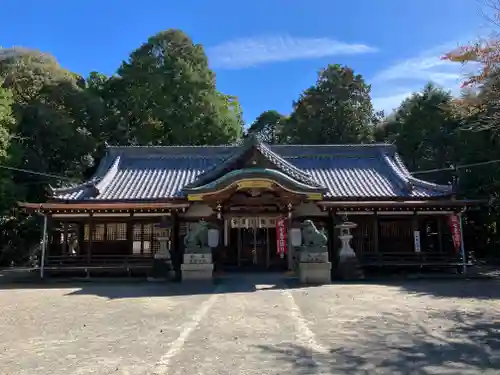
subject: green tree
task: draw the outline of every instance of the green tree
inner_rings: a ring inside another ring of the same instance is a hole
[[[479,91],[473,92],[465,92],[460,99],[454,100],[454,109],[456,118],[461,122],[461,126],[456,143],[456,149],[461,151],[457,153],[459,164],[469,164],[500,160],[500,127],[497,123],[500,119],[498,100],[498,94],[500,90],[500,74],[495,72],[487,76]],[[483,198],[488,197],[498,201],[500,191],[500,163],[493,163],[460,170],[460,191],[462,195],[477,198]],[[495,205],[500,207],[498,202]]]
[[[14,102],[12,108],[17,121],[16,129],[12,147],[20,152],[15,166],[40,172],[81,178],[83,172],[93,164],[93,154],[95,150],[95,141],[92,135],[92,129],[99,127],[101,112],[100,102],[93,99],[91,93],[86,91],[84,81],[81,77],[62,68],[53,57],[24,50],[20,53],[12,53],[0,61],[0,74],[4,77],[3,86],[12,91]],[[23,192],[23,198],[30,201],[43,201],[46,197],[46,188],[49,183],[56,185],[60,182],[30,174],[14,173],[14,179],[19,193]]]
[[[12,112],[13,96],[11,92],[0,85],[0,265],[10,264],[11,261],[23,256],[21,252],[15,250],[20,247],[16,246],[21,240],[19,229],[22,225],[15,215],[14,207],[16,201],[19,197],[19,190],[13,180],[13,171],[7,168],[15,166],[17,153],[13,142],[15,135],[15,130],[16,122]]]
[[[268,110],[259,115],[249,128],[247,132],[250,134],[254,134],[260,139],[264,142],[270,144],[283,143],[282,130],[284,125],[287,118],[275,110]]]
[[[10,170],[5,168],[11,166],[11,147],[12,135],[15,129],[15,120],[12,113],[12,95],[8,90],[4,89],[0,85],[0,219],[2,221],[15,202],[15,188],[12,179],[12,174]]]
[[[375,127],[375,141],[395,143],[408,168],[412,171],[424,170],[449,167],[457,158],[456,141],[457,130],[460,125],[452,111],[452,102],[453,98],[450,93],[429,83],[422,91],[413,94],[403,102],[396,111]]]
[[[298,101],[293,103],[293,111],[284,128],[284,135],[290,143],[318,144],[339,143],[357,143],[370,141],[372,132],[371,127],[375,119],[375,115],[370,96],[370,87],[359,74],[355,74],[351,68],[338,65],[331,65],[319,72],[316,84],[303,92]]]
[[[202,46],[194,43],[186,34],[178,30],[167,30],[150,37],[147,42],[134,51],[118,70],[118,76],[109,81],[108,90],[113,93],[109,119],[110,123],[118,129],[113,136],[113,140],[122,143],[147,145],[160,144],[191,144],[195,145],[225,143],[231,143],[241,136],[243,128],[240,108],[236,98],[219,93],[215,86],[215,75],[208,67],[208,62]]]
[[[14,112],[16,112],[16,107],[24,105],[37,97],[39,93],[47,83],[52,83],[72,81],[76,84],[82,84],[82,79],[77,75],[61,67],[53,56],[38,51],[36,50],[11,48],[13,49],[0,49],[0,75],[3,79],[3,86],[9,89],[14,94]]]

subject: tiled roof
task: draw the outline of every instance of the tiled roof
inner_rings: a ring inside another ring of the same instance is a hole
[[[265,146],[264,151],[269,150],[271,157],[280,156],[278,162],[285,162],[288,169],[295,174],[294,178],[306,176],[318,186],[327,187],[326,197],[334,198],[424,198],[448,196],[452,193],[451,186],[438,185],[412,177],[399,158],[393,145],[381,144],[367,144],[365,145],[283,145]],[[69,188],[53,190],[53,197],[62,200],[146,200],[164,199],[183,196],[182,190],[186,185],[194,183],[199,176],[234,156],[239,150],[239,146],[167,146],[163,147],[110,147],[92,179],[84,184]]]
[[[310,187],[320,188],[323,186],[313,179],[306,173],[294,165],[283,158],[275,152],[267,145],[259,141],[256,136],[251,136],[247,138],[241,147],[222,163],[216,164],[199,176],[194,183],[188,185],[189,188],[203,185],[219,177],[221,173],[227,173],[228,169],[238,160],[241,159],[248,150],[253,147],[278,170],[293,178],[293,179]]]

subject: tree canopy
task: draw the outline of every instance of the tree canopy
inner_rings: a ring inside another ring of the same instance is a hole
[[[268,110],[260,114],[257,118],[250,126],[247,132],[250,134],[254,134],[261,140],[266,143],[271,144],[282,143],[286,140],[283,139],[283,127],[288,118],[275,110]]]
[[[384,121],[376,126],[374,135],[377,141],[394,143],[398,145],[398,150],[406,162],[408,169],[415,171],[448,167],[451,160],[455,160],[455,150],[454,139],[458,125],[451,111],[452,94],[429,83],[421,92],[414,93],[402,103],[396,111]]]
[[[167,30],[151,37],[130,55],[128,61],[124,62],[118,70],[118,75],[109,81],[109,88],[113,93],[111,127],[120,124],[122,132],[116,140],[120,143],[126,143],[146,145],[162,144],[195,145],[233,142],[241,136],[243,129],[241,110],[236,98],[217,92],[215,84],[215,74],[208,68],[208,61],[202,46],[194,43],[186,34],[179,30]],[[91,81],[95,85],[95,73]]]
[[[371,137],[371,126],[375,114],[370,97],[371,88],[360,74],[355,74],[351,68],[337,64],[329,66],[319,72],[316,84],[307,89],[302,93],[297,101],[293,103],[293,110],[289,119],[284,126],[283,135],[287,142],[294,143],[316,144],[341,143],[356,143],[369,141]]]
[[[15,130],[15,120],[12,111],[12,107],[13,101],[11,92],[8,90],[0,87],[0,165],[9,166],[11,165],[11,155],[13,155],[11,148],[12,137]],[[12,179],[12,175],[8,169],[0,169],[0,213],[1,217],[8,215],[8,211],[12,208],[12,206],[15,201],[15,188]]]

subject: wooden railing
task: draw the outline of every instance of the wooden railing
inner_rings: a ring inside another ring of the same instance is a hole
[[[87,257],[87,255],[65,256],[50,256],[46,258],[45,265],[45,269],[58,269],[71,268],[75,269],[98,268],[121,268],[125,269],[132,268],[144,268],[151,267],[153,263],[153,259],[151,255],[139,255],[131,254],[129,255],[92,255],[91,257]]]
[[[422,252],[418,253],[377,253],[365,254],[360,258],[360,263],[365,266],[417,266],[454,267],[463,265],[463,261],[459,255],[446,254],[440,253],[429,253]],[[467,258],[466,264],[470,265],[471,260]]]

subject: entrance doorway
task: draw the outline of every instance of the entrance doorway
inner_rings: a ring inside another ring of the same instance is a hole
[[[248,218],[241,217],[239,218],[233,218],[227,228],[229,232],[227,237],[228,241],[223,267],[227,270],[258,272],[259,271],[283,271],[287,269],[287,261],[286,256],[282,258],[277,254],[276,233],[276,218],[260,218],[256,217]]]

